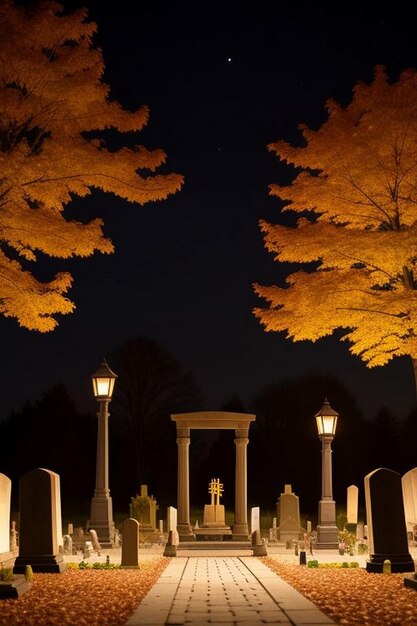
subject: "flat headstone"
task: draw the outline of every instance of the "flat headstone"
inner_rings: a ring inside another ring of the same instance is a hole
[[[39,468],[26,473],[19,481],[19,510],[20,516],[19,555],[16,560],[13,573],[25,573],[26,565],[31,565],[34,572],[61,572],[66,568],[62,557],[59,553],[59,546],[58,542],[62,529],[60,525],[61,517],[60,504],[60,488],[59,475],[49,470]]]
[[[401,477],[399,473],[385,468],[374,470],[364,478],[365,488],[365,495],[370,559],[367,563],[366,568],[368,572],[381,573],[383,569],[384,560],[391,560],[391,569],[392,573],[414,571],[414,563],[409,552],[403,501]]]
[[[0,554],[7,553],[10,551],[10,512],[11,490],[11,480],[4,474],[0,473]]]
[[[139,568],[139,522],[133,518],[128,518],[123,523],[123,527],[122,531],[123,537],[122,545],[121,568],[130,568],[135,569]]]
[[[414,527],[417,523],[417,467],[407,472],[402,478],[402,484],[405,516],[408,532],[413,532]]]

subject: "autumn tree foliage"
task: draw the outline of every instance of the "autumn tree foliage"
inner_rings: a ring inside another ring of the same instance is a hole
[[[64,210],[74,197],[86,197],[96,188],[137,204],[163,199],[181,187],[182,175],[154,173],[165,160],[165,154],[161,149],[149,150],[138,144],[132,148],[108,149],[105,130],[112,129],[112,133],[137,133],[147,124],[149,111],[145,106],[131,113],[110,97],[110,88],[102,80],[104,68],[102,53],[92,43],[97,26],[88,20],[85,8],[66,15],[61,4],[47,2],[25,8],[14,5],[10,0],[0,0],[0,313],[16,318],[21,326],[43,332],[52,330],[57,323],[54,315],[70,313],[75,305],[66,295],[72,281],[71,275],[65,272],[59,273],[48,282],[41,282],[33,275],[32,266],[40,253],[57,258],[86,257],[96,252],[110,253],[114,250],[111,241],[104,235],[100,218],[84,223],[65,219]]]
[[[253,311],[268,331],[285,331],[291,340],[317,340],[342,328],[342,338],[350,343],[350,351],[361,358],[368,367],[384,365],[395,356],[409,355],[417,368],[417,288],[416,275],[417,253],[417,73],[413,70],[404,71],[396,82],[390,82],[384,69],[378,66],[371,84],[357,83],[351,103],[344,107],[332,100],[327,102],[328,119],[317,131],[301,125],[302,145],[295,147],[282,140],[268,146],[281,160],[295,167],[295,178],[290,185],[271,185],[270,193],[283,201],[285,210],[300,214],[295,227],[260,222],[266,248],[281,262],[311,264],[288,276],[284,286],[255,286],[255,290],[269,305]]]

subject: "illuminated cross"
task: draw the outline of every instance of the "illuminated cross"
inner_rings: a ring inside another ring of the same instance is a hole
[[[211,495],[211,505],[219,505],[220,503],[220,498],[224,489],[223,488],[223,484],[221,483],[219,478],[215,479],[211,479],[208,490],[210,495]]]

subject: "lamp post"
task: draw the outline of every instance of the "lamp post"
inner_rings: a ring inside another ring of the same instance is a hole
[[[88,527],[95,530],[102,547],[112,547],[114,542],[114,528],[112,502],[110,495],[108,475],[109,462],[108,447],[108,420],[109,416],[108,405],[111,400],[117,375],[112,372],[104,359],[97,371],[92,375],[93,393],[99,404],[99,410],[97,414],[98,420],[97,443],[96,472],[96,482],[94,494],[91,503],[91,512]]]
[[[338,530],[336,524],[336,504],[333,499],[332,480],[332,456],[331,443],[334,438],[335,434],[338,416],[337,412],[333,410],[326,398],[322,407],[315,416],[316,420],[319,438],[322,443],[322,495],[319,504],[316,549],[338,549]]]

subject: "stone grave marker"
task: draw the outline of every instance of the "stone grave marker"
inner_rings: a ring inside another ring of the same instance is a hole
[[[26,565],[31,565],[33,572],[61,573],[66,568],[62,557],[59,553],[59,539],[63,529],[59,526],[61,521],[60,500],[60,486],[59,475],[47,469],[38,468],[26,473],[19,481],[19,510],[20,514],[19,555],[16,560],[13,573],[25,573]]]
[[[122,535],[123,537],[122,545],[121,568],[139,569],[139,522],[133,518],[128,518],[123,523]]]
[[[167,509],[167,529],[168,535],[171,530],[173,534],[172,545],[178,545],[179,541],[179,537],[177,529],[177,508],[170,506]]]
[[[253,532],[259,531],[260,533],[260,507],[252,507],[251,510],[251,534],[255,533]]]
[[[99,556],[101,551],[101,546],[99,542],[97,533],[94,529],[90,529],[89,532],[90,532],[93,549],[97,552]]]
[[[4,474],[0,473],[0,555],[10,552],[10,512],[11,490],[11,480]],[[0,557],[0,562],[4,559]]]
[[[280,541],[298,541],[303,532],[303,530],[300,525],[299,498],[292,492],[292,488],[290,484],[285,484],[284,493],[281,493],[280,497],[277,503],[277,515],[279,522],[279,535]]]
[[[136,519],[140,524],[140,529],[141,533],[146,533],[151,534],[156,532],[156,520],[157,502],[153,496],[148,495],[148,485],[140,485],[140,494],[131,499],[130,508],[130,517]]]
[[[12,523],[10,533],[10,551],[15,552],[18,550],[17,534],[16,525],[16,521],[13,520]]]
[[[404,508],[407,530],[409,533],[413,533],[414,526],[417,524],[417,467],[408,471],[402,478],[402,485],[404,504]]]
[[[354,485],[350,485],[347,489],[347,520],[346,529],[355,534],[358,520],[358,499],[359,491],[358,487]]]
[[[63,551],[64,555],[71,555],[73,554],[73,550],[72,539],[70,535],[66,534],[67,535],[63,535]]]
[[[13,523],[14,533],[10,531],[10,513],[11,491],[12,482],[6,475],[0,473],[0,563],[7,568],[13,566],[15,555],[17,549],[16,538],[17,533],[15,527],[15,523]]]
[[[393,573],[415,571],[414,562],[409,553],[403,501],[401,476],[397,472],[384,468],[380,468],[367,475],[364,480],[369,549],[370,558],[366,566],[367,571],[373,573],[382,573],[384,561],[388,559],[391,563],[391,569]]]

